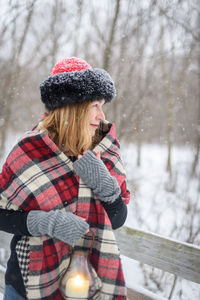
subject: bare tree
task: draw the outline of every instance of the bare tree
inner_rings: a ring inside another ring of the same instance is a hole
[[[103,68],[107,70],[109,70],[110,58],[112,52],[112,48],[115,34],[116,34],[116,30],[117,22],[119,17],[120,7],[120,0],[117,0],[116,3],[115,9],[112,21],[111,23],[109,35],[105,50],[104,54],[103,63]]]
[[[10,62],[10,70],[4,80],[3,87],[3,92],[1,100],[0,118],[4,121],[0,125],[0,130],[1,134],[0,138],[1,142],[0,147],[0,156],[2,156],[5,150],[6,130],[8,126],[10,120],[12,103],[13,103],[15,95],[14,90],[16,86],[19,79],[20,73],[20,69],[19,60],[22,53],[23,49],[29,30],[34,10],[34,6],[37,1],[33,1],[29,3],[30,7],[27,11],[27,15],[25,19],[25,25],[22,31],[20,38],[16,36],[20,33],[16,29],[16,22],[20,15],[19,11],[21,6],[17,2],[14,7],[15,11],[15,16],[12,20],[12,51]],[[1,31],[4,32],[5,27]],[[9,98],[9,102],[7,101]]]
[[[195,36],[197,44],[197,54],[198,76],[198,91],[197,95],[198,99],[198,119],[196,129],[196,142],[195,140],[196,151],[193,162],[192,169],[192,175],[194,175],[198,165],[200,158],[200,29],[197,36],[196,34]],[[199,13],[197,19],[197,30],[199,29],[200,23],[200,7],[199,9]],[[191,34],[193,35],[194,33],[192,32]],[[199,175],[200,177],[200,174]]]
[[[161,24],[160,31],[160,36],[161,58],[161,68],[162,72],[163,80],[162,80],[164,88],[164,96],[167,102],[167,130],[168,152],[167,163],[166,168],[171,177],[172,173],[171,155],[172,147],[172,143],[173,125],[174,127],[173,120],[173,110],[177,99],[179,99],[181,95],[183,86],[186,78],[187,72],[191,63],[193,52],[196,45],[196,41],[192,41],[189,46],[189,50],[185,57],[183,65],[177,78],[175,87],[171,87],[174,85],[174,76],[172,76],[172,72],[174,72],[174,66],[171,66],[171,70],[166,66],[166,62],[164,59],[164,36],[165,30],[163,24]],[[171,48],[171,53],[170,55],[174,62],[175,60],[174,45],[171,43],[172,47]],[[162,14],[165,10],[160,10]]]

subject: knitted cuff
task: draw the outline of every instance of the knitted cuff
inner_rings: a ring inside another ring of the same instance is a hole
[[[48,228],[48,225],[49,219],[47,216],[47,212],[43,211],[35,210],[28,212],[27,221],[27,227],[29,231],[32,236],[41,236],[47,234],[47,230],[42,230],[44,227]],[[40,225],[41,220],[43,220],[42,225],[43,228],[41,228],[41,223]]]

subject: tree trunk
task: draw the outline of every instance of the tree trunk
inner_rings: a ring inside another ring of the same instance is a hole
[[[36,1],[32,1],[30,5],[24,28],[24,30],[22,33],[17,50],[15,49],[16,41],[17,41],[15,23],[13,25],[12,40],[13,38],[13,47],[12,51],[13,51],[12,57],[10,61],[12,68],[8,75],[4,85],[4,93],[2,97],[3,101],[3,105],[4,107],[3,112],[1,112],[4,121],[0,129],[1,129],[1,133],[0,137],[1,141],[0,148],[0,157],[3,157],[5,152],[6,135],[9,124],[12,108],[13,99],[15,98],[15,89],[20,76],[20,71],[21,69],[19,63],[19,59],[21,52],[22,54],[23,49],[27,36],[33,14],[33,9]],[[16,9],[18,8],[16,5]],[[16,13],[17,15],[17,10]]]
[[[112,50],[113,40],[114,42],[114,37],[116,29],[117,21],[119,16],[120,6],[120,0],[117,0],[116,2],[115,13],[114,18],[113,18],[110,32],[108,41],[104,54],[103,68],[107,70],[109,70],[110,60]]]

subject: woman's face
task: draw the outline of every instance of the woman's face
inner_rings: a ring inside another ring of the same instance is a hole
[[[89,110],[89,128],[92,138],[95,134],[95,132],[97,128],[98,127],[101,120],[105,121],[105,116],[102,108],[105,102],[105,101],[103,98],[102,100],[94,101],[92,102],[90,107]]]

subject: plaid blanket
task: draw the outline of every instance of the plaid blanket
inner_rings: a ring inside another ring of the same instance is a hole
[[[36,210],[41,210],[48,211],[54,209],[58,209],[66,211],[70,211],[86,219],[92,229],[95,233],[95,238],[90,256],[90,261],[95,269],[102,282],[102,289],[97,299],[109,300],[114,299],[121,300],[126,299],[126,290],[119,251],[109,218],[100,202],[92,192],[74,172],[72,161],[62,152],[58,148],[50,138],[46,132],[40,130],[40,125],[25,135],[12,150],[7,159],[0,176],[0,206],[1,208],[25,211]],[[27,294],[27,299],[50,299],[61,300],[62,297],[59,291],[59,282],[67,268],[69,264],[70,256],[70,246],[59,240],[51,238],[47,236],[37,237],[22,236],[16,246],[16,250],[19,263]],[[94,152],[102,151],[102,159],[112,176],[115,176],[121,188],[121,196],[126,205],[129,201],[130,195],[126,187],[126,178],[120,156],[119,147],[119,143],[115,136],[115,126],[113,124],[108,127],[105,123],[101,128],[104,133],[104,138],[94,147]],[[91,235],[85,235],[76,246],[88,249],[91,244]]]

